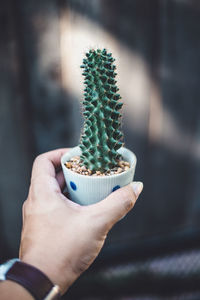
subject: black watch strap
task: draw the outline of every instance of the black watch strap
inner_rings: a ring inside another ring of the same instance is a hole
[[[33,266],[20,261],[16,261],[13,265],[8,271],[6,274],[6,279],[14,281],[21,285],[29,291],[36,300],[56,300],[60,298],[59,288],[51,282],[47,276],[38,269]]]

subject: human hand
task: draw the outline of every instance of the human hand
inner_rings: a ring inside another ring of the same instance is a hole
[[[31,182],[28,197],[23,206],[23,225],[21,237],[20,252],[19,256],[21,260],[36,267],[42,271],[56,284],[60,287],[63,294],[68,288],[79,276],[83,272],[89,267],[99,253],[103,245],[107,235],[112,226],[132,209],[143,187],[142,183],[133,183],[112,193],[105,199],[95,204],[88,206],[81,206],[69,200],[61,193],[64,186],[64,179],[62,171],[56,174],[56,170],[60,165],[60,158],[68,149],[59,149],[38,156],[34,162],[32,172]]]

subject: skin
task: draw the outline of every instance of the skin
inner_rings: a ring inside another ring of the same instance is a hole
[[[110,194],[107,198],[96,204],[88,206],[81,206],[67,199],[62,192],[64,185],[64,180],[62,171],[56,173],[56,169],[60,166],[60,158],[68,149],[59,149],[41,155],[36,158],[33,165],[30,187],[28,197],[23,206],[23,226],[22,230],[19,257],[22,261],[30,264],[36,267],[42,271],[50,278],[53,283],[58,285],[63,295],[72,284],[93,262],[103,246],[107,235],[113,225],[128,213],[133,207],[142,189],[142,183],[133,183]],[[12,299],[12,294],[17,299],[26,300],[33,299],[31,295],[22,287],[15,283],[10,281],[6,281],[0,284],[0,293],[3,300]]]

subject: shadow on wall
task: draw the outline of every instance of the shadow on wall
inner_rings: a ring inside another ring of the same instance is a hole
[[[200,104],[197,96],[200,92],[198,82],[198,66],[194,57],[198,57],[199,13],[195,2],[181,1],[152,1],[151,4],[144,1],[124,1],[122,6],[119,1],[97,1],[91,5],[88,1],[62,1],[62,8],[64,12],[61,15],[62,28],[61,33],[61,51],[63,55],[63,67],[67,74],[73,74],[70,79],[66,79],[66,86],[72,93],[80,95],[80,73],[78,69],[74,69],[75,60],[81,61],[82,54],[89,46],[100,47],[104,46],[111,50],[117,58],[120,90],[125,104],[124,113],[124,122],[126,145],[136,152],[138,159],[137,175],[144,179],[145,187],[143,195],[144,200],[139,203],[140,211],[135,210],[134,219],[138,226],[134,222],[132,217],[130,222],[135,233],[166,232],[170,229],[180,229],[186,226],[198,225],[199,208],[197,197],[200,191],[198,187],[199,171],[199,150],[200,144],[198,131]],[[72,58],[71,63],[66,63],[68,53]]]

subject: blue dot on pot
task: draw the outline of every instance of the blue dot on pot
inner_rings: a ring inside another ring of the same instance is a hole
[[[76,184],[74,182],[70,181],[70,185],[73,190],[76,190],[77,188]]]
[[[113,187],[112,192],[113,192],[120,188],[120,185],[115,185],[117,186]]]

